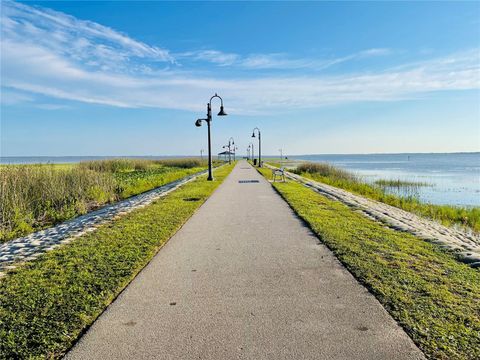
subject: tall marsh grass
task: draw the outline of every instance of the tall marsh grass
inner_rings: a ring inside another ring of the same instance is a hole
[[[104,204],[141,193],[200,171],[205,168],[206,162],[194,158],[170,159],[160,160],[119,158],[105,160],[87,161],[67,166],[58,164],[30,165],[10,165],[0,166],[0,242],[15,238],[52,225],[85,213]]]
[[[206,165],[206,162],[199,159],[193,158],[165,159],[157,159],[159,160],[146,159],[118,158],[118,159],[97,160],[91,161],[83,161],[79,163],[80,167],[100,172],[108,172],[115,173],[120,172],[139,171],[146,170],[153,167],[163,166],[187,169]]]
[[[120,158],[118,159],[97,160],[91,161],[82,161],[77,165],[81,168],[92,170],[98,172],[112,172],[110,173],[125,171],[141,170],[145,170],[154,163],[148,160],[140,159],[136,159]]]
[[[0,240],[13,238],[30,232],[36,228],[41,228],[48,224],[55,223],[72,217],[77,214],[83,214],[89,209],[114,199],[116,185],[114,179],[110,176],[81,167],[58,168],[53,165],[27,165],[17,166],[0,166]]]
[[[343,169],[339,168],[327,163],[320,163],[306,162],[297,166],[296,172],[301,173],[307,173],[316,174],[320,176],[326,177],[337,180],[356,182],[360,182],[359,181],[358,177],[354,174]]]
[[[200,159],[194,158],[181,158],[179,159],[168,159],[156,160],[155,162],[162,165],[167,166],[187,169],[197,167],[204,166],[208,165],[206,160],[202,161]]]
[[[328,163],[316,163],[306,162],[299,165],[292,172],[312,179],[333,186],[400,208],[407,211],[439,221],[447,226],[458,225],[468,228],[478,233],[480,232],[480,207],[475,207],[471,208],[446,205],[436,205],[422,202],[418,196],[418,190],[420,186],[432,186],[427,183],[407,182],[400,180],[380,180],[373,184],[366,183],[361,178],[346,170],[338,168]],[[394,194],[388,193],[392,186],[402,190]]]

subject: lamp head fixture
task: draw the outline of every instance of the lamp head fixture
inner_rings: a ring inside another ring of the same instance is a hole
[[[222,104],[220,107],[220,112],[216,115],[221,116],[226,116],[227,114],[224,110],[224,108]]]

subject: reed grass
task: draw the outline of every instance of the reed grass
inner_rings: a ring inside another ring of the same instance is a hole
[[[83,161],[79,163],[80,167],[85,168],[99,172],[109,172],[113,173],[146,170],[160,166],[164,166],[178,168],[182,168],[186,169],[195,167],[206,166],[206,162],[196,158],[185,158],[163,159],[143,159],[121,158],[116,159],[99,160],[89,161]]]
[[[85,213],[88,209],[115,199],[116,183],[111,176],[80,167],[64,168],[57,168],[53,165],[34,166],[27,165],[23,166],[3,166],[0,170],[0,201],[2,205],[0,209],[0,241],[21,236],[39,228],[68,219],[76,215]]]
[[[340,169],[328,163],[314,163],[306,162],[299,165],[291,171],[299,175],[367,197],[440,222],[447,226],[451,226],[458,225],[478,233],[480,232],[480,207],[464,207],[449,205],[437,205],[423,202],[418,198],[418,186],[430,186],[426,183],[409,182],[398,180],[385,180],[379,181],[375,184],[371,184],[367,183],[354,174],[343,169]],[[387,191],[392,187],[403,188],[404,191],[392,194]]]
[[[195,158],[181,158],[177,159],[168,159],[156,160],[156,163],[159,164],[166,166],[181,168],[190,168],[202,166],[207,166],[207,162],[206,160],[202,160]]]
[[[134,159],[122,158],[120,159],[94,160],[92,161],[83,161],[78,164],[79,168],[84,168],[98,172],[110,172],[112,173],[124,171],[145,170],[153,164],[153,161],[146,160],[142,159]]]
[[[34,231],[42,229],[85,213],[105,204],[135,195],[203,170],[207,163],[193,158],[186,159],[149,160],[145,159],[116,159],[89,161],[64,166],[64,164],[4,165],[0,167],[0,242],[26,235]]]
[[[433,186],[433,184],[425,182],[409,181],[398,179],[380,179],[373,182],[377,185],[384,187],[400,188],[407,187],[426,187]]]

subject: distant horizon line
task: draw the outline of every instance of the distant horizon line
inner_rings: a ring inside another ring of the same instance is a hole
[[[0,156],[0,158],[60,158],[73,157],[71,158],[80,157],[106,157],[113,158],[136,157],[201,157],[197,154],[193,154],[183,155],[177,154],[175,155],[18,155]],[[284,154],[284,156],[313,156],[336,155],[410,155],[415,154],[419,155],[440,154],[476,154],[480,153],[480,150],[476,151],[465,151],[443,152],[402,152],[382,153],[378,152],[370,153],[324,153]],[[262,154],[263,157],[278,157],[280,154]],[[237,153],[240,155],[247,155],[242,153]],[[207,155],[205,152],[204,154],[205,158]],[[211,155],[217,156],[216,153]]]

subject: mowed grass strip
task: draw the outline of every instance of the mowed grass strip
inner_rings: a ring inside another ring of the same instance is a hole
[[[356,278],[368,288],[406,331],[425,354],[431,359],[480,359],[480,271],[458,262],[449,254],[434,245],[408,234],[394,231],[359,214],[341,203],[331,200],[295,182],[277,183],[272,184],[281,195]],[[271,174],[271,170],[261,169],[261,173],[268,178]]]
[[[98,229],[94,232],[78,238],[73,242],[50,252],[37,259],[7,274],[0,282],[0,358],[58,358],[68,350],[80,335],[148,262],[165,242],[183,225],[200,205],[207,199],[233,168],[233,164],[215,170],[216,181],[208,182],[205,176],[186,184],[177,190],[146,207],[135,211]]]

